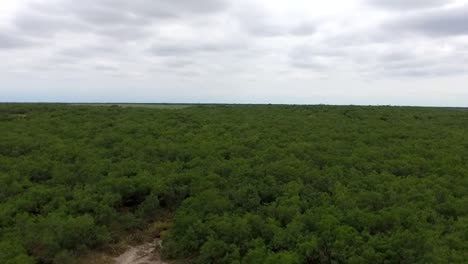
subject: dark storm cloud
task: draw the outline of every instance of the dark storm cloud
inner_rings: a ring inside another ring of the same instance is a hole
[[[429,8],[441,6],[453,2],[449,0],[368,0],[368,2],[372,5],[379,7],[387,8],[391,9],[406,10],[416,9]]]
[[[388,29],[396,31],[409,32],[407,31],[419,33],[431,36],[468,35],[468,4],[461,7],[438,9],[418,13],[401,17],[396,20],[388,22],[384,25],[384,29]]]

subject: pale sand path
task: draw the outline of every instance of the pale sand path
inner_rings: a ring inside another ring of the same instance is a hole
[[[160,240],[156,240],[152,243],[148,243],[138,246],[130,247],[122,254],[114,259],[116,264],[169,264],[166,262],[162,261],[158,250],[157,250],[160,246]]]

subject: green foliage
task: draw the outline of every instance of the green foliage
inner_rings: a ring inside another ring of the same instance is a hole
[[[27,252],[19,239],[12,237],[8,237],[8,239],[3,239],[0,243],[0,263],[13,264],[30,264],[34,263],[34,259],[27,255]]]
[[[196,106],[187,108],[171,109],[70,105],[1,104],[0,109],[0,263],[73,263],[83,250],[98,248],[114,241],[123,234],[172,217],[172,224],[154,227],[154,234],[163,237],[163,254],[168,257],[189,259],[196,263],[466,263],[468,253],[468,112],[453,109],[382,107],[284,106]]]

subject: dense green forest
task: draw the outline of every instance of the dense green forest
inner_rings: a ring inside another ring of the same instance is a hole
[[[0,263],[72,263],[84,250],[101,248],[120,239],[123,234],[143,229],[150,223],[170,218],[172,225],[163,236],[162,253],[168,258],[200,263],[468,263],[468,111],[460,109],[393,107],[313,106],[198,106],[176,109],[47,104],[1,104],[0,109]]]

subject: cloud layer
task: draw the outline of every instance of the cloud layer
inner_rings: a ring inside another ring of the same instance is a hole
[[[93,86],[100,90],[94,94],[86,90],[86,98],[102,99],[110,90],[101,86],[122,85],[122,98],[126,98],[125,88],[136,83],[142,92],[152,94],[151,100],[184,100],[182,93],[198,93],[203,101],[226,101],[227,97],[240,101],[263,96],[279,102],[287,97],[290,102],[304,98],[299,93],[305,93],[310,98],[322,94],[324,98],[334,98],[341,88],[335,88],[346,84],[363,87],[356,90],[360,95],[371,94],[368,82],[373,81],[385,91],[389,91],[389,83],[403,79],[410,87],[415,87],[431,78],[463,79],[468,75],[468,2],[452,0],[376,0],[346,1],[331,0],[324,3],[295,0],[291,1],[203,0],[194,1],[182,0],[82,0],[24,0],[0,27],[0,55],[6,62],[0,70],[8,75],[0,76],[1,89],[7,86],[26,87],[30,84],[15,79],[19,76],[39,79],[38,85],[48,85],[50,92],[58,94],[58,87],[66,87],[79,96],[84,94],[78,84],[71,85],[68,81],[82,78],[93,79]],[[460,89],[447,91],[447,95],[460,94]],[[310,82],[321,85],[322,89],[309,87]],[[284,87],[285,83],[294,88],[294,93]],[[7,90],[9,96],[15,95],[15,91]]]
[[[439,7],[450,3],[450,1],[444,0],[410,0],[412,1],[404,0],[369,0],[369,3],[378,7],[380,7],[392,9],[396,9],[402,11],[414,9],[419,9]]]

